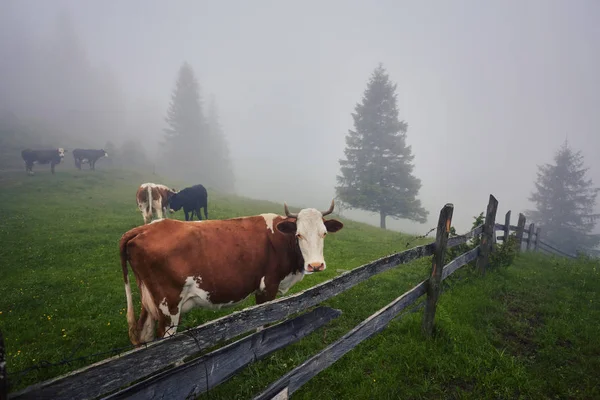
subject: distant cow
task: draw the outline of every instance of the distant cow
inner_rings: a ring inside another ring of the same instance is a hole
[[[36,150],[28,149],[22,150],[22,157],[25,162],[26,169],[27,175],[34,175],[32,168],[34,164],[50,164],[52,174],[56,173],[55,172],[55,165],[59,164],[64,158],[66,150],[63,148],[58,148],[54,149],[46,149]]]
[[[199,223],[167,219],[131,229],[122,236],[119,243],[120,259],[124,278],[130,341],[136,346],[154,339],[156,321],[159,337],[167,337],[176,333],[181,316],[195,307],[215,310],[225,307],[233,307],[254,293],[257,305],[273,300],[278,293],[284,294],[307,274],[324,271],[326,267],[323,252],[325,235],[341,230],[344,224],[334,219],[327,220],[323,218],[334,210],[333,200],[329,210],[322,212],[313,208],[302,209],[298,214],[291,214],[284,202],[285,216],[267,214],[223,220],[210,220]],[[142,309],[138,322],[135,316],[128,272],[128,261],[134,274],[141,298]]]
[[[195,211],[199,221],[202,220],[201,211],[202,207],[204,210],[205,219],[208,219],[207,202],[208,204],[207,191],[203,185],[199,184],[181,190],[170,198],[169,203],[170,211],[173,212],[179,211],[183,207],[186,221],[193,220]],[[191,218],[187,214],[191,212]]]
[[[98,150],[94,149],[76,149],[72,151],[76,167],[80,170],[83,163],[88,163],[91,170],[95,170],[95,164],[97,160],[103,157],[108,157],[108,154],[102,149]]]
[[[164,185],[152,183],[143,183],[138,189],[136,195],[137,206],[142,213],[145,225],[151,221],[154,212],[156,212],[158,218],[163,218],[163,212],[166,217],[167,211],[167,207],[171,197],[178,192]]]

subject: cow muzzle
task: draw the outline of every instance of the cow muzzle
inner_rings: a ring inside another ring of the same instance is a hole
[[[324,270],[325,268],[325,264],[322,262],[315,262],[313,263],[309,263],[305,268],[306,271],[309,272],[320,272]]]

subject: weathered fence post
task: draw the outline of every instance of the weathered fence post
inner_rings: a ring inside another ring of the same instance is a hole
[[[480,243],[480,250],[476,262],[476,266],[480,271],[482,275],[485,275],[485,271],[489,261],[489,256],[492,250],[492,237],[495,233],[495,219],[497,210],[498,202],[494,196],[490,194],[487,210]]]
[[[538,248],[540,240],[541,229],[539,226],[536,231],[536,236],[534,246],[534,251],[538,251]]]
[[[453,211],[453,204],[446,204],[440,212],[436,235],[435,250],[433,257],[431,274],[427,286],[427,295],[422,325],[423,333],[427,336],[432,336],[436,306],[441,288],[441,281],[448,238],[450,230]]]
[[[510,233],[510,226],[511,212],[510,210],[506,213],[505,220],[503,245],[507,243],[509,239]]]
[[[5,348],[3,336],[0,330],[0,400],[8,400],[8,385],[6,369],[6,365]]]
[[[521,252],[521,249],[524,231],[526,221],[526,217],[521,213],[519,215],[517,230],[516,235],[516,242],[515,247],[517,252]]]
[[[533,238],[535,226],[532,222],[529,226],[528,234],[527,247],[527,251],[529,251],[530,250],[533,243]]]

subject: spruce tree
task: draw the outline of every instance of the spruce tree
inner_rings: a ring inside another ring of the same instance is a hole
[[[600,214],[594,213],[597,195],[600,189],[594,188],[591,179],[585,178],[588,168],[584,168],[584,160],[580,151],[574,152],[565,141],[554,155],[554,164],[546,164],[538,167],[537,178],[535,185],[536,189],[528,199],[537,205],[535,209],[528,212],[526,216],[542,229],[542,241],[545,237],[551,242],[567,252],[585,251],[596,247],[600,244],[600,235],[592,233]]]
[[[387,217],[408,219],[422,223],[426,222],[428,214],[417,198],[422,182],[412,174],[413,170],[411,147],[406,144],[407,123],[399,120],[399,113],[397,108],[396,89],[397,85],[391,82],[382,64],[378,65],[371,76],[361,102],[355,106],[355,111],[352,115],[354,122],[354,130],[349,130],[346,138],[345,159],[340,160],[341,176],[337,177],[338,186],[336,187],[337,197],[348,207],[380,213],[380,227],[385,230]]]
[[[191,66],[185,61],[180,68],[165,120],[169,126],[164,129],[165,137],[163,144],[163,150],[164,164],[169,173],[175,174],[181,178],[194,182],[202,181],[210,173],[210,164],[207,159],[209,152],[210,141],[208,135],[208,130],[203,113],[199,84]]]
[[[208,124],[210,131],[210,138],[212,150],[211,156],[212,161],[215,166],[213,169],[215,176],[214,182],[214,187],[220,190],[231,193],[234,191],[235,178],[227,139],[224,133],[221,125],[217,106],[215,96],[212,95],[209,103],[207,116],[208,120]]]

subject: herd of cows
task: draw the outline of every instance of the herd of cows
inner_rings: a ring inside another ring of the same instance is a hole
[[[203,185],[196,185],[177,191],[162,184],[144,183],[137,189],[136,200],[145,224],[126,231],[119,240],[119,250],[126,297],[129,338],[133,345],[139,346],[158,337],[168,337],[176,333],[181,316],[195,307],[215,310],[236,305],[254,294],[257,305],[275,299],[278,293],[283,295],[306,275],[326,270],[323,252],[325,236],[344,228],[339,220],[323,218],[334,211],[334,200],[326,212],[309,207],[292,214],[284,202],[285,216],[271,213],[220,220],[208,220],[208,193]],[[65,149],[59,148],[48,150],[23,150],[22,154],[28,174],[32,174],[33,164],[51,164],[51,170],[64,159]],[[80,170],[83,163],[89,163],[91,170],[99,158],[108,156],[104,150],[74,149],[75,166]],[[141,299],[141,314],[136,321],[128,272],[129,266],[134,273]],[[168,214],[182,209],[185,214],[185,221],[166,218]],[[192,220],[195,213],[199,221]]]
[[[323,252],[325,234],[339,231],[344,226],[339,220],[323,218],[333,212],[334,200],[325,212],[309,207],[293,215],[284,202],[285,217],[271,213],[221,220],[208,220],[206,189],[201,185],[196,185],[178,192],[164,185],[145,182],[137,189],[137,202],[145,223],[126,232],[120,239],[119,248],[126,295],[129,338],[136,347],[157,337],[167,337],[176,333],[181,316],[193,308],[199,307],[214,310],[239,304],[254,293],[257,304],[273,300],[278,293],[284,294],[307,274],[323,271],[326,267]],[[141,298],[141,314],[136,322],[128,273],[128,263],[134,273]],[[186,221],[163,218],[168,210],[175,211],[182,207],[185,211]],[[199,209],[204,208],[206,218],[202,220]],[[195,211],[200,221],[192,221]],[[151,221],[154,210],[159,218]],[[188,212],[193,213],[188,221]]]
[[[26,171],[28,175],[33,175],[33,164],[50,164],[52,174],[55,174],[55,166],[62,162],[67,151],[63,148],[56,148],[54,149],[41,149],[39,150],[25,149],[21,151],[22,159],[25,161]],[[97,160],[103,157],[108,157],[108,154],[102,149],[74,149],[72,153],[73,155],[76,167],[80,170],[83,163],[88,163],[91,170],[95,170],[95,164]]]

